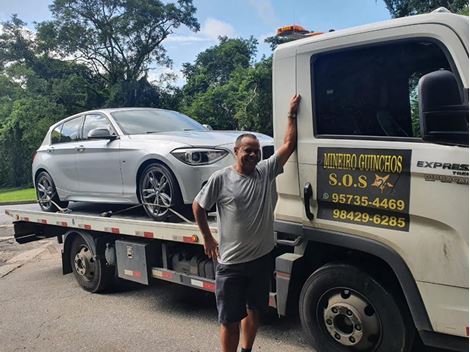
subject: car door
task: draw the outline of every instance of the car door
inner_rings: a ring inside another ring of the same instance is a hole
[[[80,180],[80,195],[90,198],[103,201],[109,201],[118,200],[122,193],[122,183],[121,170],[119,156],[119,150],[120,140],[98,139],[88,139],[87,136],[90,131],[97,128],[105,128],[109,130],[111,134],[118,135],[105,115],[100,113],[93,113],[85,115],[83,126],[82,135],[82,139],[79,144],[79,151],[77,161],[78,176]]]
[[[47,170],[50,174],[60,194],[64,196],[72,196],[78,193],[80,189],[80,184],[77,172],[77,149],[79,141],[79,134],[82,122],[82,116],[78,116],[66,121],[55,129],[52,133],[54,136],[52,144],[47,147],[47,153],[48,157],[45,163],[47,166]]]

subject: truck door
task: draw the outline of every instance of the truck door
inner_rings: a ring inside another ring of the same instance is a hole
[[[301,221],[305,226],[318,227],[349,233],[386,243],[404,258],[419,284],[421,293],[429,293],[425,300],[432,300],[445,293],[446,285],[457,286],[463,289],[454,307],[445,307],[463,322],[468,309],[465,302],[468,285],[468,146],[449,143],[441,144],[424,141],[421,136],[418,101],[418,82],[422,76],[434,71],[445,70],[452,72],[457,78],[463,102],[468,99],[468,54],[463,44],[466,38],[460,38],[450,27],[438,24],[417,24],[366,32],[352,30],[350,35],[331,36],[297,47],[297,90],[303,97],[298,119],[298,154],[299,196],[304,185],[311,183],[313,191],[309,210],[316,216],[310,221],[304,213]]]

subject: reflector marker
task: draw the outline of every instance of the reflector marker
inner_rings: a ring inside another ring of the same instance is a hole
[[[466,336],[469,337],[469,328],[467,325],[466,330]]]
[[[67,227],[68,227],[68,223],[63,221],[57,221],[56,224],[60,226]]]
[[[115,227],[106,227],[105,226],[104,231],[113,233],[114,234],[120,234],[120,229]]]
[[[203,281],[192,279],[191,280],[191,285],[202,288],[204,287],[204,285]]]
[[[155,236],[153,232],[147,231],[135,231],[135,235],[141,237],[150,238],[154,238]]]
[[[204,288],[213,292],[215,291],[215,284],[213,283],[207,282],[203,282],[203,288]]]
[[[90,230],[92,229],[91,225],[87,224],[84,224],[80,223],[76,225],[80,228],[82,228],[86,230]]]
[[[124,272],[125,275],[128,276],[139,278],[141,278],[142,274],[142,273],[138,271],[134,271],[125,269]]]
[[[290,280],[290,274],[278,271],[276,272],[276,276],[283,279]]]
[[[173,273],[164,271],[158,270],[153,269],[152,272],[153,276],[158,277],[164,279],[171,280],[174,278],[174,274]]]
[[[38,219],[38,222],[43,224],[47,224],[47,220],[45,219]]]

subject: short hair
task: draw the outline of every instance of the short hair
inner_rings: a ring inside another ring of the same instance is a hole
[[[252,133],[244,133],[240,135],[239,135],[236,140],[235,143],[235,148],[241,147],[240,146],[241,142],[243,138],[248,137],[246,138],[251,138],[259,142],[258,138]]]

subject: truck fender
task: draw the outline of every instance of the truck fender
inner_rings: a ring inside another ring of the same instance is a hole
[[[274,224],[274,231],[278,233],[284,233],[302,236],[304,242],[316,242],[352,250],[363,252],[380,259],[386,263],[394,273],[398,281],[412,316],[415,326],[418,331],[433,331],[431,323],[414,278],[406,263],[396,251],[383,243],[370,239],[345,233],[309,227],[301,225],[275,221]],[[287,297],[277,294],[277,305],[285,308]],[[294,275],[294,272],[286,272],[289,278]],[[293,265],[289,266],[282,265],[287,269],[292,270]],[[281,279],[275,283],[285,284]],[[277,270],[277,260],[276,262],[276,272]]]

